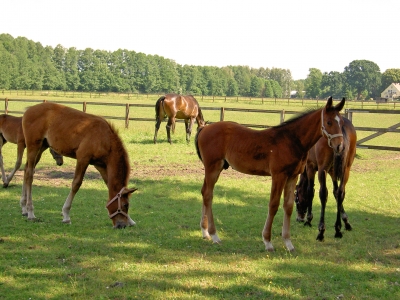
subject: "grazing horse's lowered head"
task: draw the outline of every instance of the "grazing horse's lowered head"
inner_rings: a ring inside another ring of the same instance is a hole
[[[107,207],[109,217],[112,221],[114,228],[122,228],[136,224],[128,215],[129,203],[129,197],[137,188],[126,188],[129,182],[130,170],[128,154],[115,128],[102,117],[91,115],[63,105],[48,102],[29,107],[22,118],[22,124],[27,150],[27,162],[25,167],[23,189],[20,202],[23,214],[31,220],[35,218],[32,200],[32,184],[35,166],[39,161],[43,151],[50,147],[57,153],[77,160],[74,177],[69,194],[66,199],[62,209],[63,223],[71,223],[70,212],[73,200],[81,185],[88,166],[92,165],[97,169],[108,188],[108,196]]]

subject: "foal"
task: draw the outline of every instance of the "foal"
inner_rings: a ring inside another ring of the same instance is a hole
[[[0,117],[0,166],[2,175],[3,187],[7,187],[12,179],[16,171],[20,168],[22,161],[23,154],[26,146],[22,126],[22,117],[17,117],[6,114],[2,114]],[[8,176],[6,176],[3,163],[2,146],[8,142],[17,144],[17,159],[14,168]],[[50,148],[50,152],[55,160],[58,166],[61,166],[63,163],[63,157]]]
[[[282,192],[284,193],[284,216],[282,234],[286,247],[290,251],[294,250],[290,237],[290,222],[294,201],[294,192],[298,176],[303,171],[309,150],[318,140],[323,135],[327,136],[333,148],[339,153],[343,150],[343,141],[341,129],[343,122],[339,112],[344,107],[345,99],[334,107],[331,96],[323,108],[311,111],[277,126],[263,130],[254,130],[233,122],[216,122],[202,128],[197,132],[195,143],[198,155],[203,162],[205,173],[204,181],[201,191],[203,198],[201,225],[203,238],[211,238],[216,243],[220,242],[214,222],[212,208],[213,190],[222,170],[232,166],[233,169],[246,174],[272,177],[272,184],[270,196],[268,215],[262,234],[266,250],[274,251],[271,241],[271,231],[274,218],[279,206]]]

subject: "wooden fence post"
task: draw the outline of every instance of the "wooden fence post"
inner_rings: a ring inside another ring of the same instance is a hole
[[[283,123],[285,119],[285,111],[284,108],[281,112],[280,117],[280,123]]]
[[[125,128],[128,129],[129,125],[129,104],[126,104],[125,120]]]
[[[85,100],[83,103],[83,112],[87,113],[86,112],[87,104]]]
[[[5,114],[8,114],[8,98],[6,98],[5,101]]]
[[[220,114],[220,121],[223,121],[224,119],[224,111],[225,111],[224,107],[221,107]]]

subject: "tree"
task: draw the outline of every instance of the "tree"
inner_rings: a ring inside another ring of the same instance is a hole
[[[381,80],[382,82],[381,87],[381,91],[385,90],[391,83],[400,83],[400,69],[395,69],[391,68],[393,69],[388,69],[382,74],[382,78]]]
[[[264,87],[264,80],[254,75],[251,78],[250,92],[250,96],[255,97],[261,97]]]
[[[310,68],[309,70],[309,74],[306,79],[305,82],[305,90],[307,95],[311,98],[316,98],[320,96],[321,94],[322,73],[319,69],[314,68]]]
[[[263,96],[269,98],[274,98],[274,92],[272,87],[271,80],[264,80],[264,85]]]
[[[331,96],[336,99],[339,99],[343,97],[344,91],[344,77],[343,73],[332,71],[333,72],[325,73],[323,74],[321,83],[322,97],[325,98]]]
[[[303,79],[298,80],[294,81],[293,86],[293,87],[296,92],[296,97],[301,99],[304,98],[305,94],[305,80]]]
[[[282,98],[282,89],[277,81],[273,80],[270,80],[274,95],[275,98]]]
[[[350,87],[355,89],[357,94],[357,100],[361,99],[361,96],[364,91],[367,90],[370,97],[374,97],[380,94],[379,90],[381,86],[381,75],[379,66],[375,63],[371,61],[365,60],[354,60],[345,68],[344,73],[346,80]]]
[[[78,63],[80,55],[80,52],[73,47],[72,47],[67,50],[65,54],[64,69],[65,79],[66,85],[66,89],[70,91],[75,91],[79,89],[80,85],[80,80],[78,67]]]
[[[269,79],[277,81],[281,88],[283,97],[288,97],[290,96],[290,92],[293,81],[291,73],[289,69],[272,68],[269,72]]]

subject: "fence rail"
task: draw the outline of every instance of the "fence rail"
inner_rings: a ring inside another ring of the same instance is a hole
[[[120,103],[113,103],[89,101],[77,102],[79,101],[48,101],[51,102],[63,104],[77,105],[82,104],[82,111],[86,112],[88,105],[101,106],[108,106],[125,107],[125,116],[123,117],[102,115],[105,119],[120,120],[125,121],[125,127],[129,128],[129,121],[149,121],[154,122],[156,118],[132,117],[130,113],[130,107],[141,107],[154,108],[154,105],[150,104]],[[369,145],[364,143],[389,132],[394,133],[400,133],[400,122],[387,128],[365,127],[354,127],[358,131],[370,131],[374,133],[357,141],[357,148],[381,150],[400,151],[400,147],[383,146]],[[208,107],[202,106],[202,111],[220,111],[220,121],[224,120],[226,111],[246,112],[257,113],[271,113],[280,114],[280,123],[284,122],[286,114],[295,114],[299,111],[272,110],[232,108],[226,107]],[[345,116],[352,121],[354,113],[363,113],[396,114],[400,115],[400,110],[358,109],[345,109]],[[4,114],[18,114],[22,115],[24,111],[13,111],[9,110],[9,102],[16,102],[39,103],[46,102],[47,100],[14,99],[3,98],[5,104]],[[256,128],[269,128],[272,126],[256,124],[241,124],[245,126]],[[183,120],[176,120],[179,122],[183,122]]]

